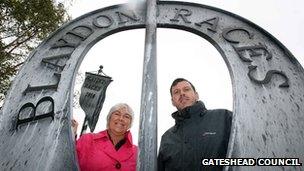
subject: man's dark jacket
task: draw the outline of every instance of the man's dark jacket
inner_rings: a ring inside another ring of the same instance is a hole
[[[158,170],[175,171],[175,170],[182,171],[193,171],[210,170],[214,171],[218,170],[222,170],[222,167],[210,167],[202,165],[202,158],[225,158],[230,134],[232,115],[230,111],[222,109],[212,110],[207,110],[202,102],[198,100],[194,105],[187,107],[180,111],[177,111],[171,115],[175,120],[175,125],[165,132],[161,140],[158,158]]]

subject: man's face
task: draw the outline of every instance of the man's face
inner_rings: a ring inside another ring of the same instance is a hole
[[[110,131],[116,135],[121,135],[125,134],[130,127],[131,123],[131,119],[132,119],[130,114],[126,108],[124,107],[113,112],[110,117],[109,124],[109,131]]]
[[[199,97],[197,92],[194,91],[189,82],[185,81],[182,81],[172,87],[171,91],[172,95],[172,104],[179,110],[181,110],[185,108],[186,107],[191,106],[197,101]]]

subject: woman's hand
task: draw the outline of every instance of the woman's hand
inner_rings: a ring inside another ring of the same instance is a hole
[[[71,121],[72,130],[75,137],[76,140],[77,134],[78,122],[73,118]]]

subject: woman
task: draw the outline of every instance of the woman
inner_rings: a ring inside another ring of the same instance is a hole
[[[76,144],[77,153],[79,166],[81,171],[85,171],[88,170],[92,171],[99,170],[104,170],[108,171],[113,170],[132,171],[136,171],[137,146],[132,143],[132,138],[131,133],[129,130],[132,124],[133,118],[133,111],[127,104],[123,103],[119,103],[112,107],[109,112],[107,116],[107,129],[98,133],[91,133],[82,135],[77,141]]]

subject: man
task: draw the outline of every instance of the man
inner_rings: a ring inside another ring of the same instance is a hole
[[[225,158],[229,140],[232,116],[231,112],[223,109],[211,110],[207,110],[204,105],[203,102],[199,101],[199,96],[191,82],[183,78],[179,78],[174,80],[170,89],[172,103],[178,110],[171,115],[175,120],[175,125],[165,132],[161,139],[161,143],[158,158],[158,170],[162,171],[163,170],[174,171],[172,170],[184,171],[189,170],[193,171],[210,170],[214,171],[223,169],[223,166],[202,166],[202,159],[207,158]]]

